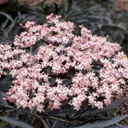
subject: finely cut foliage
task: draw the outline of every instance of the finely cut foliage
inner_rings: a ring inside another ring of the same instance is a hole
[[[27,29],[19,35],[15,36],[14,42],[12,47],[8,45],[0,45],[0,51],[1,67],[0,71],[1,75],[7,75],[9,70],[9,74],[13,77],[12,86],[6,94],[6,99],[16,104],[19,109],[20,107],[27,108],[36,108],[39,113],[45,111],[46,103],[50,109],[59,109],[65,100],[68,104],[73,106],[75,110],[79,111],[82,107],[83,102],[87,101],[88,105],[96,108],[101,109],[110,104],[115,100],[122,96],[122,89],[125,84],[128,77],[128,59],[126,55],[121,51],[121,47],[116,43],[109,43],[105,37],[100,37],[91,34],[90,30],[86,29],[84,26],[80,26],[81,33],[80,37],[74,34],[74,26],[72,22],[61,21],[59,16],[51,14],[52,15],[47,16],[47,23],[42,25],[38,25],[33,22],[28,21],[23,28]],[[33,46],[37,48],[33,50]]]

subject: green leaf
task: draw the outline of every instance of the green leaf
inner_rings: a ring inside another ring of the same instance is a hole
[[[12,118],[8,118],[0,116],[0,120],[6,121],[8,123],[13,125],[18,126],[22,128],[34,128],[34,127],[26,123]]]
[[[127,117],[128,117],[128,114],[121,116],[113,118],[114,119],[108,120],[96,121],[92,123],[86,123],[85,125],[74,127],[77,128],[104,128],[110,126],[119,122]]]

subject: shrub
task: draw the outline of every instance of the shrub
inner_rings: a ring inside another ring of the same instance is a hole
[[[11,102],[15,103],[18,108],[28,108],[32,109],[35,108],[39,113],[44,112],[49,108],[51,109],[61,109],[61,106],[66,103],[70,106],[73,106],[74,110],[81,111],[85,105],[97,109],[97,108],[101,110],[105,108],[113,102],[122,97],[122,90],[125,86],[126,82],[128,78],[128,59],[126,55],[121,51],[120,45],[116,43],[109,43],[105,37],[99,37],[95,35],[92,35],[90,30],[86,29],[84,26],[80,26],[81,33],[80,37],[74,34],[74,26],[72,22],[68,22],[60,20],[61,17],[52,15],[47,16],[47,22],[42,25],[38,25],[31,21],[29,21],[23,26],[26,30],[19,35],[15,36],[14,42],[12,46],[6,45],[0,45],[0,51],[1,67],[0,71],[1,75],[8,75],[8,74],[12,76],[12,83],[11,87],[7,93],[5,99]]]

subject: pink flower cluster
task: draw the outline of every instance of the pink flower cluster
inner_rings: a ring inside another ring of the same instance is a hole
[[[59,16],[55,16],[52,14],[47,17],[47,23],[41,25],[37,25],[33,22],[27,22],[24,27],[28,30],[24,32],[14,38],[14,47],[7,45],[0,45],[0,52],[1,66],[0,70],[1,76],[5,69],[9,69],[13,79],[12,86],[6,94],[6,99],[14,103],[19,107],[27,108],[31,108],[36,107],[37,111],[41,112],[45,110],[46,104],[47,102],[50,109],[60,109],[63,101],[68,101],[66,102],[73,106],[76,111],[80,110],[84,101],[87,101],[89,106],[96,107],[101,110],[105,106],[110,104],[115,98],[119,98],[122,94],[122,88],[126,83],[126,79],[128,79],[128,59],[126,55],[121,51],[119,44],[113,43],[108,42],[105,37],[99,37],[91,34],[91,32],[83,26],[80,26],[81,32],[80,36],[74,35],[74,26],[72,22],[61,21]],[[37,47],[34,53],[30,48],[38,46]],[[38,41],[42,41],[40,46]],[[65,83],[66,80],[69,83]],[[53,83],[50,81],[54,81]]]

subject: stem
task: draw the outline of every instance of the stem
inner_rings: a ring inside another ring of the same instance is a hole
[[[56,120],[53,125],[52,128],[54,128],[58,120]]]
[[[68,12],[69,10],[72,5],[72,0],[69,0],[69,1]]]
[[[60,118],[60,117],[48,116],[46,117],[48,118],[61,121],[66,123],[75,124],[75,122],[69,121],[65,119]]]
[[[35,114],[29,114],[33,116],[34,116],[38,119],[40,120],[44,127],[45,128],[49,128],[44,120],[44,119],[39,116]]]
[[[31,52],[31,55],[33,50],[31,49],[33,49],[31,45],[30,47],[30,54]]]
[[[58,6],[59,5],[55,4],[55,14],[58,14]]]
[[[63,0],[64,12],[64,17],[66,17],[66,13],[68,12],[69,6],[68,0]]]

